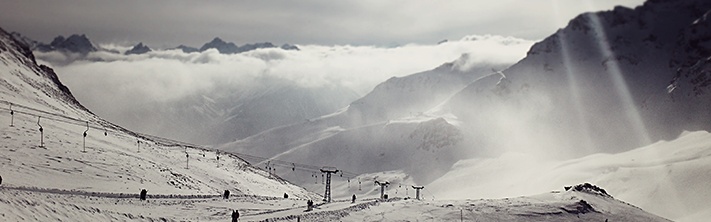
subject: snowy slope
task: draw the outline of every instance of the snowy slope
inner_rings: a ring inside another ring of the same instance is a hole
[[[2,186],[15,187],[33,187],[97,192],[126,193],[134,194],[144,188],[155,194],[218,194],[227,189],[236,194],[279,196],[285,191],[297,197],[306,197],[313,195],[299,187],[282,180],[274,179],[266,172],[254,168],[235,156],[222,154],[218,164],[215,152],[193,148],[160,138],[137,134],[102,120],[81,106],[61,83],[51,69],[36,64],[28,48],[11,39],[4,30],[0,30],[0,70],[2,74],[0,81],[0,100],[3,105],[0,129],[2,144],[0,148]],[[86,153],[82,136],[86,129]],[[186,152],[190,155],[189,168],[186,164]],[[43,131],[42,135],[38,130],[40,124]]]
[[[359,199],[355,203],[345,200],[340,200],[327,204],[317,204],[313,211],[305,211],[301,200],[244,196],[239,196],[225,200],[207,197],[186,199],[180,198],[149,199],[149,201],[140,201],[130,198],[113,198],[45,192],[31,192],[0,187],[0,206],[1,218],[12,221],[30,220],[35,221],[40,220],[101,221],[105,220],[140,221],[186,220],[191,221],[229,221],[231,209],[240,209],[240,221],[427,221],[606,221],[670,221],[645,212],[640,209],[615,199],[584,191],[551,192],[528,197],[451,201],[426,201],[395,199],[384,201],[369,199]]]
[[[461,161],[454,165],[452,171],[426,186],[439,198],[498,198],[533,194],[561,188],[561,184],[574,184],[584,180],[604,187],[614,197],[632,204],[652,213],[668,218],[681,221],[699,221],[710,216],[711,207],[708,203],[711,193],[708,185],[711,181],[711,175],[707,173],[711,167],[711,133],[699,131],[683,133],[678,139],[670,141],[662,141],[626,152],[614,154],[597,154],[565,161],[552,161],[533,155],[510,153],[497,158],[480,158]]]

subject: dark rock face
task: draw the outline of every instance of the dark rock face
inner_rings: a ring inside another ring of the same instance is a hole
[[[185,53],[199,52],[200,50],[196,48],[188,46],[183,45],[179,45],[179,46],[175,48],[181,50]]]
[[[152,51],[148,46],[144,45],[142,44],[144,43],[140,43],[136,45],[131,49],[125,52],[126,55],[137,54],[143,54]]]
[[[585,184],[580,184],[573,186],[568,186],[564,187],[566,191],[571,191],[583,192],[598,195],[600,196],[612,198],[612,196],[607,193],[605,189],[589,183],[583,183]]]
[[[213,48],[218,50],[222,54],[236,54],[263,48],[277,48],[277,46],[269,42],[255,43],[238,46],[231,42],[226,42],[217,37],[211,41],[203,45],[198,51],[202,52]],[[282,46],[282,49],[291,50],[300,50],[295,46],[286,44]],[[192,48],[184,47],[182,50],[187,53],[192,52]]]
[[[299,48],[295,45],[288,44],[284,44],[279,48],[286,50],[293,50],[297,51],[301,49]]]
[[[216,37],[211,41],[203,45],[199,50],[200,52],[205,51],[212,48],[216,49],[222,54],[233,54],[238,53],[239,49],[234,43],[228,43],[224,41],[218,37]]]
[[[66,52],[79,53],[85,55],[91,52],[98,51],[84,34],[80,35],[74,34],[69,37],[65,39],[62,35],[58,36],[48,45],[43,43],[37,45],[36,49],[43,52],[52,51],[59,51]]]

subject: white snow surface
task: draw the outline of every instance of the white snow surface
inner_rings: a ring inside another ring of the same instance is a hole
[[[711,168],[711,133],[704,131],[684,132],[677,140],[659,142],[626,152],[614,154],[597,154],[565,161],[553,161],[531,155],[516,153],[508,153],[496,158],[482,158],[463,160],[456,163],[451,171],[427,186],[438,199],[485,198],[499,198],[534,194],[551,190],[562,189],[564,185],[572,185],[585,181],[604,187],[613,196],[655,214],[678,221],[703,221],[711,217],[711,206],[708,201],[711,197],[711,190],[708,186],[711,182],[711,174],[708,173]]]

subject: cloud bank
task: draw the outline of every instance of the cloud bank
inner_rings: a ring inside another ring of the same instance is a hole
[[[158,50],[139,55],[124,55],[120,53],[102,51],[89,53],[85,58],[56,52],[42,53],[36,52],[36,56],[41,62],[48,63],[56,69],[60,78],[86,107],[103,117],[132,129],[160,135],[159,129],[154,128],[138,118],[128,122],[127,117],[153,114],[158,106],[167,110],[204,105],[184,103],[195,103],[194,97],[203,97],[214,100],[227,94],[234,94],[218,103],[234,103],[259,96],[284,85],[289,85],[301,88],[334,88],[347,89],[361,96],[372,90],[374,86],[393,76],[399,77],[435,68],[443,63],[455,61],[464,69],[472,64],[484,62],[494,64],[512,64],[525,56],[533,41],[499,36],[468,36],[459,40],[433,45],[418,45],[414,44],[388,48],[381,47],[341,45],[337,46],[299,45],[300,51],[283,50],[278,48],[260,49],[239,54],[225,55],[213,49],[202,52],[186,53],[179,50]],[[101,48],[122,52],[131,48],[117,45],[101,45]],[[240,104],[231,104],[224,109],[234,109]],[[146,117],[160,120],[161,116]]]

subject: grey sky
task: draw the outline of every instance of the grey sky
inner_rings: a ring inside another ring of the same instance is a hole
[[[489,34],[519,37],[529,39],[542,39],[567,24],[568,20],[585,11],[610,10],[616,5],[632,7],[642,4],[643,0],[490,0],[415,1],[399,0],[388,1],[378,0],[341,1],[338,0],[224,1],[155,0],[151,1],[129,0],[114,1],[102,0],[34,0],[28,1],[0,0],[0,27],[10,31],[16,31],[37,40],[48,42],[55,36],[84,33],[96,43],[135,43],[141,41],[153,47],[169,47],[185,44],[196,47],[216,37],[239,44],[268,41],[275,43],[316,44],[394,45],[412,43],[435,43],[443,39],[457,39],[470,34]]]

